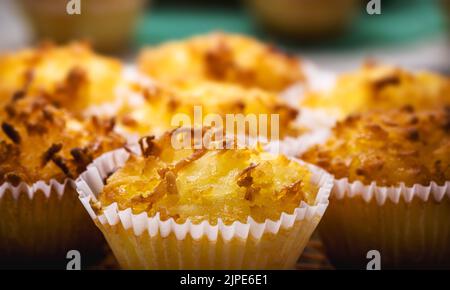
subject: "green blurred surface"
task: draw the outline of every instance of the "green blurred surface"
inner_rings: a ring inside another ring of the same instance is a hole
[[[445,27],[445,21],[438,0],[397,0],[382,5],[382,15],[367,15],[362,7],[361,13],[347,33],[337,38],[324,41],[320,43],[306,43],[284,42],[286,47],[292,49],[303,47],[322,50],[344,50],[356,48],[388,46],[423,40],[444,33]],[[229,7],[207,7],[199,8],[188,6],[173,5],[164,7],[152,7],[144,16],[137,29],[136,36],[136,45],[139,47],[146,44],[156,44],[173,39],[183,38],[196,34],[219,30],[254,35],[265,40],[274,40],[271,36],[266,34],[257,27],[246,10]]]

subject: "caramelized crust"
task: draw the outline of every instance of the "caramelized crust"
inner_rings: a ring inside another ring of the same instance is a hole
[[[273,47],[244,36],[219,33],[207,34],[182,41],[170,42],[155,48],[147,48],[139,55],[138,64],[141,71],[158,80],[171,83],[175,81],[190,79],[199,80],[210,80],[231,83],[247,87],[256,87],[266,90],[278,92],[297,82],[303,81],[304,77],[301,71],[299,60],[280,51]]]
[[[94,54],[87,45],[80,43],[75,43],[65,46],[56,47],[51,44],[46,43],[34,49],[27,49],[12,53],[0,55],[0,105],[7,103],[16,92],[25,91],[31,94],[43,95],[49,99],[56,105],[68,108],[74,113],[90,106],[113,100],[116,86],[121,76],[121,65],[119,61]]]
[[[246,222],[250,215],[260,223],[267,219],[277,220],[282,212],[290,213],[304,201],[310,204],[314,202],[316,191],[310,183],[310,173],[308,169],[282,156],[273,156],[258,149],[224,150],[210,148],[174,150],[170,142],[173,133],[166,133],[160,139],[148,138],[145,142],[152,149],[143,156],[132,155],[124,166],[109,177],[100,196],[100,202],[104,207],[116,201],[121,209],[132,208],[134,213],[146,212],[151,216],[159,213],[163,220],[173,218],[178,222],[183,222],[189,218],[196,223],[206,220],[215,225],[219,217],[227,224],[237,221]]]
[[[328,92],[312,92],[308,94],[301,105],[306,107],[323,108],[333,111],[336,116],[341,119],[353,113],[364,112],[373,109],[378,109],[382,110],[394,108],[398,108],[408,105],[418,109],[427,109],[450,104],[450,78],[427,72],[412,73],[396,67],[378,65],[371,63],[367,63],[361,70],[340,76],[334,89]]]
[[[90,118],[83,121],[79,121],[63,110],[56,108],[50,104],[47,99],[38,97],[25,97],[11,101],[1,113],[0,152],[0,183],[7,181],[17,185],[21,180],[29,184],[40,180],[47,181],[51,179],[62,181],[66,178],[76,178],[94,158],[103,153],[124,145],[124,140],[113,132],[114,122],[109,119]]]
[[[124,106],[119,114],[119,122],[126,130],[144,135],[151,133],[156,134],[181,126],[189,126],[200,125],[222,127],[232,132],[233,127],[226,125],[226,114],[241,114],[250,119],[252,115],[261,128],[268,128],[266,132],[260,130],[258,134],[266,137],[283,137],[287,135],[298,135],[297,129],[294,124],[298,112],[272,93],[255,88],[247,89],[232,84],[204,81],[200,82],[194,81],[181,81],[169,87],[164,85],[155,84],[147,87],[138,86],[134,88],[138,95],[142,96],[142,103],[137,106]],[[176,122],[176,114],[184,114],[189,117],[190,124]],[[223,124],[222,126],[213,122],[208,114],[218,114]],[[200,106],[202,116],[194,118],[194,106]],[[279,129],[275,125],[272,129],[271,124],[277,117],[279,121]],[[278,130],[278,136],[276,132],[271,130]]]
[[[387,186],[395,186],[402,182],[409,186],[416,184],[428,185],[432,181],[441,185],[450,179],[450,107],[425,111],[415,111],[412,107],[408,106],[401,109],[371,112],[358,115],[353,115],[338,123],[333,130],[333,135],[325,145],[318,145],[307,152],[300,158],[317,165],[334,174],[336,178],[343,178],[348,177],[351,182],[358,180],[366,184],[376,181],[378,185]]]

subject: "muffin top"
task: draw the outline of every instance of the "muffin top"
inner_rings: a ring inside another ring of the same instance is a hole
[[[31,98],[18,95],[0,112],[1,125],[0,140],[0,183],[9,182],[15,185],[22,181],[31,184],[40,180],[47,181],[55,179],[61,182],[66,178],[76,178],[94,158],[105,152],[118,148],[124,144],[124,139],[113,132],[114,121],[110,119],[102,119],[94,117],[81,121],[77,120],[64,110],[58,109],[51,105],[47,99],[40,97]]]
[[[119,124],[124,127],[127,131],[136,132],[141,135],[156,134],[181,126],[189,127],[199,125],[222,127],[233,130],[232,126],[226,126],[227,114],[240,114],[251,119],[251,114],[262,128],[268,128],[266,132],[261,131],[257,134],[274,139],[288,135],[298,135],[298,130],[294,123],[298,112],[283,101],[276,94],[255,88],[245,88],[232,84],[207,81],[194,81],[179,81],[169,86],[162,84],[153,84],[146,86],[137,85],[133,88],[141,99],[134,105],[125,104],[119,114]],[[177,120],[177,114],[188,116],[191,123],[181,125]],[[223,125],[213,123],[213,118],[208,114],[217,114],[221,119]],[[195,106],[202,111],[195,118]],[[278,118],[279,126],[271,122]],[[266,120],[259,116],[266,116]]]
[[[220,217],[224,223],[230,224],[236,221],[246,222],[249,216],[259,222],[263,222],[267,219],[277,220],[282,212],[292,213],[302,200],[310,204],[314,203],[317,190],[310,184],[310,173],[307,168],[282,156],[275,156],[264,152],[259,148],[232,150],[225,150],[218,147],[203,146],[199,149],[184,148],[175,150],[171,144],[172,132],[162,135],[158,140],[148,136],[140,140],[143,156],[132,154],[124,166],[109,177],[99,197],[100,208],[116,202],[120,209],[131,208],[135,214],[147,211],[149,217],[159,213],[163,221],[172,218],[180,224],[188,219],[196,223],[206,220],[215,225]]]
[[[57,105],[69,108],[73,112],[81,110],[91,105],[113,100],[116,86],[121,78],[122,68],[118,60],[100,56],[92,52],[88,45],[81,43],[75,43],[65,46],[55,46],[48,43],[44,43],[35,49],[27,49],[12,53],[0,54],[0,105],[2,106],[18,91],[26,91],[31,94],[43,94]]]
[[[304,79],[301,69],[299,60],[280,51],[274,47],[244,36],[220,33],[212,33],[182,41],[170,42],[154,48],[148,48],[141,53],[138,62],[140,70],[154,78],[166,82],[188,79],[209,80],[232,83],[247,87],[258,87],[262,89],[278,92],[285,89],[290,85]]]
[[[367,185],[374,181],[380,186],[396,186],[402,182],[409,186],[416,184],[428,185],[433,181],[440,185],[450,180],[450,107],[423,111],[415,111],[412,107],[408,106],[403,108],[386,111],[376,111],[350,116],[343,121],[337,123],[329,140],[323,145],[317,145],[301,156],[303,160],[316,164],[334,175],[337,179],[347,177],[351,182],[360,181]]]
[[[335,86],[331,91],[323,92],[314,92],[308,93],[301,105],[308,107],[321,108],[325,108],[333,112],[339,119],[343,119],[350,114],[355,113],[364,112],[373,109],[385,109],[398,108],[408,105],[417,109],[432,108],[450,104],[450,78],[436,74],[425,72],[420,72],[414,73],[395,67],[371,63],[367,63],[360,70],[353,73],[345,74],[339,77]]]

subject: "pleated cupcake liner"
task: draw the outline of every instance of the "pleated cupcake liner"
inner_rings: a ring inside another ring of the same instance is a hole
[[[361,196],[364,201],[369,202],[373,199],[375,199],[378,205],[383,206],[387,199],[394,203],[398,203],[401,197],[405,202],[410,203],[414,198],[418,198],[423,201],[427,201],[431,198],[436,202],[441,202],[444,197],[450,198],[450,181],[445,182],[442,186],[434,182],[430,182],[430,185],[426,186],[418,184],[414,184],[413,186],[406,186],[403,182],[398,186],[378,186],[376,182],[373,182],[369,185],[364,185],[361,181],[350,182],[347,177],[342,179],[336,179],[334,182],[334,187],[332,193],[332,198],[342,199],[347,197],[351,198],[357,196]]]
[[[98,216],[90,204],[96,201],[104,186],[105,178],[125,164],[130,154],[125,150],[120,149],[105,154],[95,160],[77,180],[76,185],[80,199],[93,220],[103,233],[122,268],[129,269],[281,269],[293,267],[328,206],[328,199],[333,183],[330,175],[310,167],[312,174],[311,182],[318,187],[315,203],[311,206],[303,202],[290,214],[282,213],[277,221],[268,220],[260,224],[248,216],[246,224],[238,221],[228,225],[218,218],[217,224],[211,224],[207,221],[196,224],[187,219],[185,223],[179,224],[172,219],[162,220],[158,214],[150,218],[146,212],[134,215],[130,208],[120,211],[116,202],[105,208]]]
[[[14,268],[18,267],[31,268],[47,268],[51,266],[62,267],[67,262],[66,255],[69,250],[79,250],[85,261],[100,255],[104,240],[101,234],[89,218],[84,209],[79,203],[74,186],[74,180],[67,179],[63,182],[52,180],[48,182],[38,181],[31,185],[22,182],[16,186],[7,182],[3,183],[0,187],[0,268]]]
[[[380,265],[382,269],[419,268],[450,268],[450,181],[440,186],[433,181],[427,186],[416,184],[409,187],[404,184],[389,187],[379,186],[374,182],[369,185],[365,185],[358,181],[350,182],[346,179],[334,180],[334,185],[330,199],[330,205],[319,227],[319,231],[330,259],[335,266],[343,268],[366,268],[369,261],[366,254],[373,249],[380,253]]]

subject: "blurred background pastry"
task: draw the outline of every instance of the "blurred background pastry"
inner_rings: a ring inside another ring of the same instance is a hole
[[[131,40],[137,19],[146,0],[108,0],[80,1],[81,13],[78,15],[70,15],[67,10],[68,1],[52,0],[42,0],[38,1],[30,0],[19,0],[34,32],[34,37],[38,39],[49,39],[58,42],[67,42],[76,39],[85,39],[91,42],[97,50],[105,52],[117,52],[124,48]]]
[[[248,0],[248,5],[256,18],[263,26],[272,31],[294,39],[319,39],[328,36],[341,34],[350,25],[357,14],[357,10],[359,2],[358,0],[342,0],[338,1],[332,0],[280,0],[276,1],[268,0]]]
[[[131,60],[137,50],[150,44],[157,45],[170,40],[183,39],[213,31],[221,31],[242,34],[277,44],[295,54],[299,54],[322,67],[338,72],[352,70],[359,66],[369,56],[382,62],[398,65],[406,68],[434,70],[446,73],[450,72],[447,15],[449,0],[397,0],[383,1],[380,15],[370,15],[366,9],[368,1],[342,0],[298,0],[262,1],[226,0],[219,1],[197,0],[186,1],[178,0],[153,0],[150,7],[148,0],[132,0],[128,1],[110,0],[82,0],[82,14],[68,17],[65,6],[68,1],[48,0],[37,1],[27,0],[2,0],[0,4],[0,51],[19,48],[41,41],[42,37],[58,39],[66,42],[75,38],[87,38],[94,42],[94,48],[117,52]],[[65,3],[57,11],[47,10],[45,3]],[[283,38],[273,39],[282,34]]]

